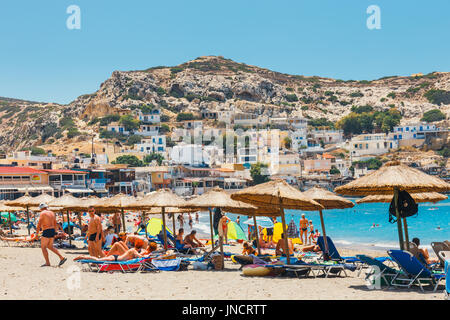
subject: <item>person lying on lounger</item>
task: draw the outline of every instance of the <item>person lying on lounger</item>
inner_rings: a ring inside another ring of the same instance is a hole
[[[148,240],[145,238],[141,236],[137,235],[128,235],[126,238],[125,243],[128,247],[129,248],[133,248],[133,247],[139,250],[140,249],[147,249],[148,245]]]
[[[34,233],[29,236],[17,237],[6,237],[0,236],[0,239],[6,241],[33,241],[38,239],[39,237]]]
[[[84,260],[105,261],[124,261],[133,259],[138,258],[145,258],[149,256],[151,254],[140,254],[135,248],[131,248],[124,253],[120,255],[116,254],[111,255],[100,258],[88,255],[81,255],[72,259],[75,261],[80,260]]]
[[[288,250],[285,248],[284,233],[281,235],[281,239],[277,242],[276,251],[276,255],[286,255],[287,250],[289,253],[289,255],[292,255],[294,252],[293,244],[291,239],[288,238],[288,246],[289,250]]]

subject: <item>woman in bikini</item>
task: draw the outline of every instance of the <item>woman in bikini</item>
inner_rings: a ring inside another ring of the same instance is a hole
[[[305,218],[305,214],[302,214],[301,218],[299,222],[300,226],[300,238],[303,244],[306,244],[307,242],[308,225],[309,223],[307,219]],[[304,238],[303,236],[304,234]]]
[[[88,255],[82,255],[77,257],[73,259],[74,261],[81,260],[85,260],[106,261],[123,261],[132,259],[137,258],[142,258],[148,256],[146,255],[141,254],[134,248],[128,250],[124,253],[119,255],[120,254],[114,254],[106,256],[102,258],[99,258]]]

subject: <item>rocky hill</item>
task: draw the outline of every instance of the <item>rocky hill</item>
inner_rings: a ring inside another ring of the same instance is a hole
[[[115,113],[117,109],[149,104],[161,107],[164,113],[171,115],[181,112],[198,112],[203,108],[224,108],[233,106],[243,111],[272,116],[287,116],[295,110],[301,110],[304,116],[310,118],[325,118],[334,122],[349,113],[352,106],[361,106],[369,104],[379,111],[395,106],[402,114],[404,120],[419,120],[423,113],[432,109],[440,109],[450,118],[450,73],[434,72],[429,74],[405,77],[393,76],[370,81],[347,81],[326,78],[284,74],[214,56],[205,56],[174,67],[160,66],[138,71],[114,71],[109,79],[102,83],[97,92],[80,96],[67,106],[31,102],[0,98],[0,116],[2,120],[0,138],[4,149],[20,148],[35,144],[41,144],[43,140],[85,139],[94,132],[95,128],[89,127],[88,121],[93,118]],[[69,131],[74,132],[74,127],[80,131],[75,135],[70,135]],[[72,119],[72,123],[67,124],[67,119]]]

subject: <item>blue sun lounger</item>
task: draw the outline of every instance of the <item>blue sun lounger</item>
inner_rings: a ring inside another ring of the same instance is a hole
[[[327,236],[328,251],[330,259],[336,261],[342,261],[346,263],[353,263],[353,264],[362,262],[358,259],[359,258],[353,256],[347,257],[342,257],[339,253],[333,242],[330,237]],[[323,236],[319,236],[317,240],[317,244],[318,244],[322,252],[325,252],[325,245]]]
[[[430,283],[435,285],[433,291],[436,291],[440,281],[445,279],[445,274],[441,272],[434,272],[430,270],[411,253],[403,250],[389,250],[388,253],[394,260],[399,266],[402,269],[403,273],[398,273],[392,280],[391,284],[395,286],[404,287],[410,288],[413,284],[418,284],[421,290],[424,291],[422,284],[425,283]]]
[[[366,273],[365,280],[369,280],[372,277],[374,283],[376,283],[378,279],[382,279],[381,285],[386,284],[384,285],[391,286],[391,282],[393,278],[397,275],[397,273],[402,271],[400,271],[392,268],[386,265],[378,259],[374,258],[364,255],[357,255],[356,257],[362,261],[362,263],[366,264],[367,266],[371,267],[372,270]]]
[[[315,278],[317,276],[316,272],[321,272],[327,279],[329,275],[334,274],[340,276],[342,272],[346,277],[347,275],[346,270],[354,271],[356,270],[356,266],[352,264],[342,263],[338,263],[334,261],[327,262],[321,263],[307,263],[301,260],[295,258],[291,258],[291,264],[266,264],[265,267],[277,268],[281,268],[295,273],[299,275],[309,275],[311,272]],[[281,256],[280,261],[283,262],[287,262],[286,258],[282,257]]]

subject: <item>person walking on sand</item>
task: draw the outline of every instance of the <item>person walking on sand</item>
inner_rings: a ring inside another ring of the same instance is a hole
[[[312,244],[312,243],[314,236],[315,232],[314,231],[314,226],[312,220],[309,220],[309,229],[310,229],[309,231],[308,244]]]
[[[300,238],[302,242],[302,244],[306,244],[307,242],[308,230],[308,226],[309,222],[307,218],[306,220],[305,214],[302,214],[299,222],[300,228]]]
[[[41,267],[50,266],[48,251],[49,250],[56,254],[61,259],[58,266],[62,266],[67,260],[67,258],[63,257],[56,248],[53,247],[54,238],[56,234],[56,228],[62,229],[57,223],[56,218],[54,212],[48,210],[48,206],[46,203],[42,203],[38,206],[41,211],[38,223],[36,229],[36,233],[37,235],[42,228],[41,246],[42,252],[46,263]]]
[[[91,205],[88,210],[89,215],[90,219],[88,226],[88,249],[90,256],[103,257],[104,255],[103,251],[101,250],[102,230],[101,218],[95,214],[95,209]]]

